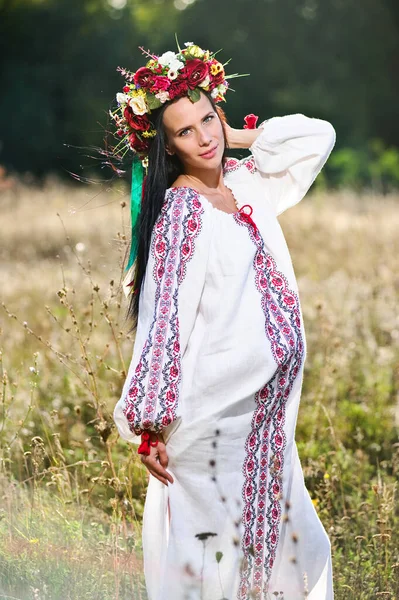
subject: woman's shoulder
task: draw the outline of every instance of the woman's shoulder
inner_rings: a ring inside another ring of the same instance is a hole
[[[174,181],[171,185],[169,189],[183,187],[187,187],[188,185],[188,181],[185,177],[184,174],[180,174]]]
[[[163,211],[174,211],[175,209],[179,209],[184,212],[188,212],[188,213],[201,211],[202,206],[199,192],[193,188],[187,185],[183,185],[183,181],[174,180],[170,187],[166,189],[164,206],[163,207]]]

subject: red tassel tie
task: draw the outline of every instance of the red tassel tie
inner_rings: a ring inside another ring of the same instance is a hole
[[[252,206],[248,204],[243,206],[242,206],[240,210],[239,211],[244,221],[245,221],[253,227],[254,233],[256,233],[257,229],[257,227],[251,216],[253,212]],[[249,209],[249,213],[244,211],[244,209]]]
[[[158,440],[157,438],[154,442],[150,440],[150,434],[148,431],[144,431],[141,436],[142,441],[137,450],[138,454],[150,455],[150,450],[151,446],[154,447],[158,445]]]

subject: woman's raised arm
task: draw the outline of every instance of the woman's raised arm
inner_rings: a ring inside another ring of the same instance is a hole
[[[302,114],[293,114],[280,117],[274,117],[264,121],[256,130],[231,130],[232,147],[238,147],[249,148],[253,156],[256,169],[264,186],[266,198],[272,205],[277,216],[288,208],[299,202],[305,195],[326,162],[335,144],[336,136],[334,128],[328,121],[308,117]]]

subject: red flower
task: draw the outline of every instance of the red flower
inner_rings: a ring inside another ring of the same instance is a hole
[[[188,87],[191,89],[193,89],[199,85],[206,78],[209,73],[208,67],[202,60],[198,59],[195,59],[186,61],[186,65],[184,70],[184,74],[187,79]]]
[[[251,114],[248,115],[244,117],[244,123],[245,121],[244,129],[254,129],[256,128],[256,124],[258,120],[259,117],[251,113]]]
[[[130,106],[126,106],[124,110],[124,116],[128,123],[131,128],[137,131],[147,131],[150,129],[151,125],[146,115],[136,115]]]
[[[141,140],[134,132],[130,134],[129,139],[130,146],[131,146],[133,150],[139,153],[147,153],[149,149],[149,145],[147,141]]]
[[[168,77],[162,76],[158,76],[154,79],[154,83],[153,86],[151,90],[152,92],[157,93],[160,91],[164,91],[168,90],[171,84],[171,82]]]
[[[128,93],[130,91],[130,87],[126,85],[126,86],[123,87],[123,92]]]
[[[140,67],[134,75],[134,80],[135,84],[141,87],[147,88],[151,87],[154,83],[155,77],[152,71],[146,67]]]
[[[211,75],[212,88],[213,87],[215,87],[219,85],[224,83],[225,79],[225,74],[224,69],[217,74],[215,75]]]
[[[168,90],[171,101],[172,100],[181,96],[187,95],[188,89],[188,84],[186,80],[181,78],[181,77],[176,78],[178,79],[173,80],[169,89]]]

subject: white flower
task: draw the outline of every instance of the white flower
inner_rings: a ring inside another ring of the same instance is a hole
[[[193,42],[188,42],[184,43],[185,46],[188,47],[194,45]]]
[[[173,62],[178,59],[177,58],[176,54],[172,51],[168,51],[161,55],[158,59],[158,63],[163,66],[169,66],[171,62]]]
[[[203,87],[203,88],[207,87],[210,83],[210,77],[207,75],[205,79],[200,83],[198,85],[199,87]]]
[[[164,103],[170,99],[170,96],[168,91],[162,90],[155,95],[155,97],[161,101],[161,103]]]
[[[184,67],[184,63],[178,60],[174,60],[169,64],[169,68],[174,71],[178,71],[180,69]]]
[[[129,98],[130,97],[123,93],[118,92],[116,96],[116,99],[119,104],[123,104],[127,103],[127,102]]]
[[[178,72],[171,69],[170,69],[167,74],[168,78],[171,80],[173,80],[177,78],[178,76]]]
[[[220,96],[224,96],[225,93],[227,89],[227,86],[220,84],[220,85],[213,89],[211,93],[212,98],[215,98],[220,95]]]
[[[177,71],[184,66],[184,63],[179,60],[174,52],[168,51],[163,54],[158,60],[159,64],[164,67],[169,67],[172,71]]]
[[[129,104],[133,111],[135,115],[142,115],[146,113],[147,112],[147,108],[146,103],[144,96],[140,95],[136,96],[133,96],[135,97],[129,99]]]

